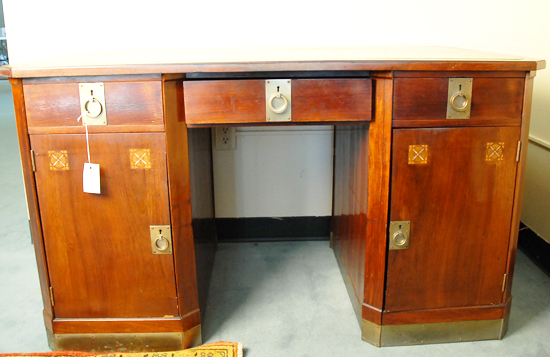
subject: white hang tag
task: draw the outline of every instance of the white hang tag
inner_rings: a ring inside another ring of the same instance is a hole
[[[100,194],[100,169],[99,164],[85,163],[83,173],[83,192],[89,193]]]

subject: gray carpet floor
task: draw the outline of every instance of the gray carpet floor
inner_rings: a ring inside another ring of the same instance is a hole
[[[203,327],[203,342],[215,342],[220,340],[242,342],[245,350],[245,357],[298,356],[518,356],[550,356],[550,279],[519,251],[513,289],[513,300],[509,330],[503,340],[405,347],[376,348],[360,340],[360,329],[332,251],[324,240],[299,242],[220,244],[216,259]],[[42,318],[42,305],[33,247],[30,238],[10,87],[7,81],[0,81],[0,352],[49,352]]]

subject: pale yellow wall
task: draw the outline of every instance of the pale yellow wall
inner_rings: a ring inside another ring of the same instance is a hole
[[[0,27],[4,27],[4,20],[3,11],[2,0],[0,0]]]
[[[543,238],[550,243],[550,128],[550,46],[544,44],[541,37],[541,48],[545,58],[549,63],[549,68],[539,72],[535,78],[534,94],[531,119],[530,136],[541,144],[531,141],[528,146],[528,155],[523,208],[521,217],[522,221]],[[550,39],[550,34],[548,30],[545,34]]]
[[[523,208],[522,215],[522,221],[532,229],[540,236],[547,240],[550,244],[550,149],[532,142],[529,146]]]
[[[550,59],[548,15],[550,11],[550,1],[532,0],[508,0],[494,1],[472,0],[450,1],[432,0],[366,1],[362,0],[274,2],[251,0],[215,1],[187,1],[159,0],[148,2],[147,6],[128,1],[95,0],[91,6],[89,2],[69,0],[30,1],[14,0],[3,0],[11,63],[95,49],[141,49],[145,52],[156,48],[233,46],[374,45],[418,45],[459,47]],[[550,240],[550,206],[548,166],[550,151],[534,147],[531,143],[528,166],[526,194],[522,219],[543,236]],[[535,80],[531,134],[550,142],[550,69],[539,73]],[[324,205],[331,205],[328,197]]]

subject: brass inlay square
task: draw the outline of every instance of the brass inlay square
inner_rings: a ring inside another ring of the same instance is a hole
[[[492,143],[494,142],[488,142],[487,145],[486,157],[486,161],[500,161],[504,160],[504,155],[503,151],[504,147],[504,142]]]
[[[130,158],[131,168],[134,169],[150,169],[151,167],[150,153],[150,149],[130,149]]]
[[[48,151],[48,155],[50,159],[50,170],[69,170],[69,164],[67,151],[63,150],[59,151]]]
[[[410,145],[409,148],[408,163],[411,164],[427,164],[428,162],[428,145]]]

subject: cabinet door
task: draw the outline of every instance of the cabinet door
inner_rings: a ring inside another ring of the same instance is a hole
[[[408,250],[389,250],[385,311],[397,311],[498,304],[503,302],[502,289],[508,251],[516,170],[516,154],[520,131],[519,127],[483,127],[471,128],[402,129],[394,130],[392,156],[391,221],[410,221],[410,242]]]
[[[55,302],[54,311],[56,318],[86,318],[153,317],[178,314],[175,283],[173,256],[152,254],[149,225],[170,225],[165,141],[163,133],[144,133],[140,134],[92,134],[89,138],[91,161],[100,165],[101,179],[101,194],[83,193],[83,166],[87,159],[86,139],[84,135],[31,135],[31,145],[35,155],[37,189],[48,269]]]

